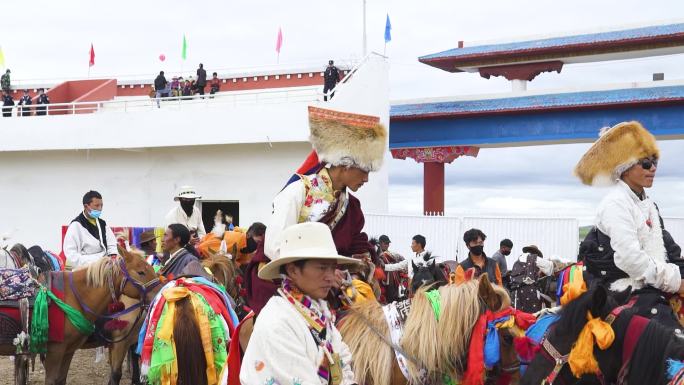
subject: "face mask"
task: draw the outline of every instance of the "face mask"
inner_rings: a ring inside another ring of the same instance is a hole
[[[90,210],[89,215],[93,218],[99,218],[101,215],[102,211],[100,210]]]
[[[470,252],[474,255],[479,256],[483,254],[483,246],[475,246],[470,248]]]
[[[511,254],[511,251],[506,251],[502,253],[504,256],[507,256]]]
[[[180,204],[182,208],[189,217],[192,214],[194,205],[194,201],[180,201]]]

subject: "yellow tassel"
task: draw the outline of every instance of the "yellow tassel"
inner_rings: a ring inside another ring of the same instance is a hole
[[[612,345],[615,335],[611,325],[604,321],[600,317],[594,318],[589,311],[586,316],[588,321],[582,330],[569,355],[568,363],[574,376],[578,378],[585,374],[597,374],[599,367],[593,353],[594,343],[603,351]]]
[[[563,290],[565,292],[561,298],[561,306],[564,306],[580,296],[587,291],[587,287],[585,282],[583,279],[582,274],[577,274],[575,279],[573,276],[573,280],[564,285]]]

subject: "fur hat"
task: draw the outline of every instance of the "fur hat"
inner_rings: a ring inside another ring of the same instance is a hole
[[[310,140],[318,156],[319,160],[334,166],[345,166],[356,167],[368,171],[378,171],[382,165],[387,147],[388,136],[385,127],[380,124],[379,117],[355,114],[324,109],[310,106],[309,110]]]
[[[585,185],[603,185],[616,183],[622,174],[641,159],[654,156],[659,158],[659,151],[654,136],[643,127],[639,122],[632,121],[630,122],[623,122],[609,128],[601,130],[600,137],[583,156],[575,167],[574,173]]]

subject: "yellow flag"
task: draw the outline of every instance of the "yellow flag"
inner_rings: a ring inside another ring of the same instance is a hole
[[[2,48],[0,45],[0,67],[5,67],[5,61],[4,54],[2,50]]]

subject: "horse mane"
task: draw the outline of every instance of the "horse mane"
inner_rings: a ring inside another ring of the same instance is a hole
[[[651,320],[642,333],[631,357],[627,383],[632,384],[666,384],[667,359],[682,360],[684,357],[684,339],[675,335],[673,329],[662,325],[655,320]]]
[[[10,252],[13,252],[20,257],[20,263],[24,262],[28,264],[32,264],[32,258],[28,251],[24,245],[20,243],[16,243],[10,250]]]
[[[410,378],[408,383],[420,383],[420,374],[421,368],[427,369],[428,373],[434,374],[442,368],[439,351],[435,345],[440,342],[445,342],[438,337],[440,329],[431,304],[426,295],[426,292],[435,289],[430,285],[420,288],[412,299],[410,311],[405,324],[404,331],[401,341],[401,346],[409,356],[415,359],[419,363],[421,367],[417,367],[416,363],[409,361],[408,365]],[[445,316],[442,312],[440,318]]]
[[[105,285],[109,279],[113,279],[114,276],[120,274],[121,270],[118,264],[113,262],[116,261],[110,257],[103,257],[98,260],[86,266],[85,269],[86,269],[87,285],[91,287],[101,287]]]
[[[477,280],[471,280],[458,285],[451,284],[440,287],[442,310],[440,321],[440,326],[436,340],[441,342],[435,347],[442,359],[440,369],[445,373],[449,374],[462,373],[465,366],[469,343],[472,330],[481,313],[481,308],[478,290],[479,284]]]
[[[237,300],[239,295],[239,290],[236,283],[236,275],[237,271],[233,261],[224,255],[218,255],[210,253],[208,258],[201,260],[202,266],[209,269],[213,274],[216,281],[225,287],[231,297],[235,300]],[[220,273],[224,277],[222,278],[216,275]]]
[[[356,379],[361,383],[369,385],[391,385],[392,372],[395,356],[393,349],[374,332],[370,329],[372,327],[383,334],[388,341],[390,340],[389,329],[380,304],[376,301],[365,301],[352,305],[351,309],[338,325],[339,330],[343,337],[344,341],[353,353],[354,363],[353,368]]]
[[[175,342],[176,356],[176,360],[178,367],[177,385],[208,385],[206,370],[207,363],[202,344],[202,339],[195,318],[192,302],[187,297],[180,300],[176,303],[176,317],[173,328],[173,337]]]

